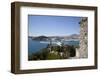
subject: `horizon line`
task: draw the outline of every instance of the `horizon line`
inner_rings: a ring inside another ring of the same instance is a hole
[[[74,35],[76,34],[72,34],[68,35],[30,35],[33,36],[67,36]],[[75,35],[79,35],[81,34],[77,34]],[[28,36],[29,36],[29,35],[28,34]]]

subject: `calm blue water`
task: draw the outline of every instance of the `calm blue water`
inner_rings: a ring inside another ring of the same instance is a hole
[[[40,50],[41,49],[47,47],[48,43],[49,42],[43,43],[42,43],[39,41],[32,40],[31,38],[28,38],[28,51],[29,55]],[[64,44],[71,45],[77,45],[75,46],[79,45],[79,41],[65,41]]]

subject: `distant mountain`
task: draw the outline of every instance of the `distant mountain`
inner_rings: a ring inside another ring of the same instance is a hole
[[[65,36],[64,39],[66,40],[75,39],[76,40],[77,39],[78,41],[79,37],[79,34],[71,34],[73,35]]]
[[[77,34],[71,34],[73,35],[65,36],[47,36],[49,37],[45,36],[40,36],[34,37],[30,36],[28,37],[34,39],[32,40],[43,41],[47,41],[51,39],[58,40],[58,41],[63,39],[66,40],[74,39],[77,40],[79,39],[79,35]]]
[[[34,37],[31,39],[41,41],[45,41],[49,39],[49,37],[43,36],[37,36],[39,37]]]
[[[73,34],[69,36],[71,37],[69,38],[75,39],[79,39],[79,35],[77,34]]]

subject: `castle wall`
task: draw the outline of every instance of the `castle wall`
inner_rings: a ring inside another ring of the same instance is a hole
[[[79,58],[87,58],[88,56],[88,23],[87,18],[82,18],[80,22],[80,39],[79,37],[80,41],[79,47],[80,45],[79,52],[79,56],[80,54]]]

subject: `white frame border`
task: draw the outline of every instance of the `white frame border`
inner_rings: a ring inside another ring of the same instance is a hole
[[[94,47],[94,18],[95,20],[94,15],[95,12],[91,10],[86,10],[66,9],[48,8],[32,7],[21,7],[20,10],[20,68],[21,70],[34,69],[52,68],[70,67],[81,66],[88,66],[92,65],[90,66],[94,65],[94,50],[95,52]],[[56,16],[54,15],[59,16],[75,16],[88,17],[88,58],[86,59],[73,59],[57,60],[52,60],[48,61],[50,60],[40,61],[28,61],[28,36],[27,38],[28,34],[28,16],[27,16],[28,14],[43,15],[52,15]]]

